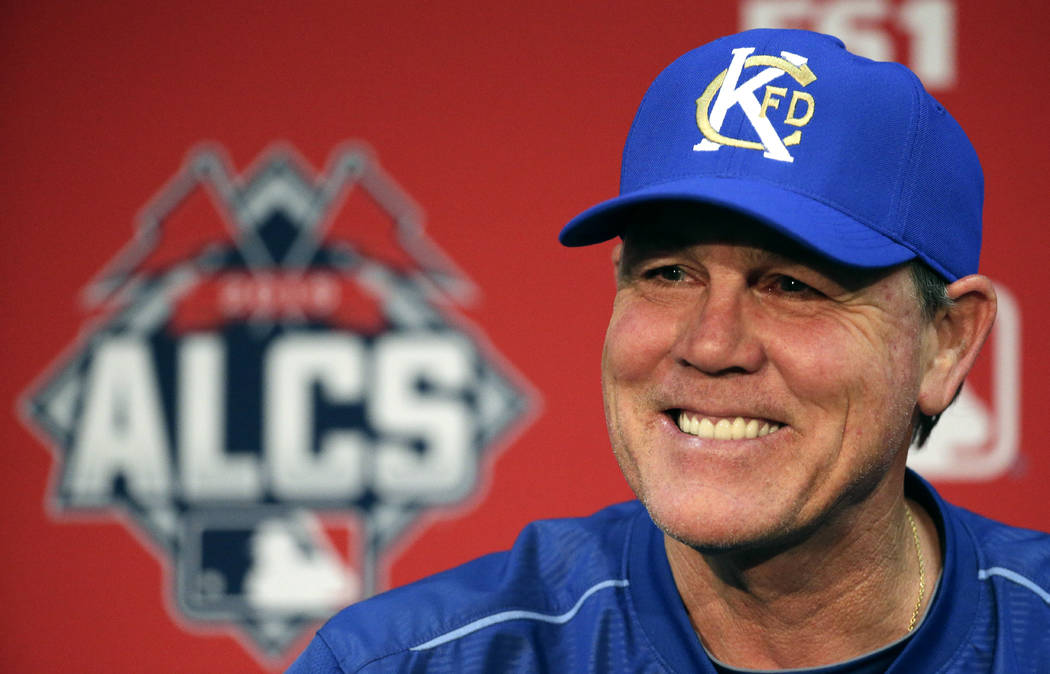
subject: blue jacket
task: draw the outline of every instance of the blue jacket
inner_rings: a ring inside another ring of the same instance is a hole
[[[543,672],[718,672],[694,633],[675,587],[659,531],[638,502],[610,506],[587,518],[534,522],[524,529],[511,550],[490,555],[349,607],[329,620],[289,672]],[[1006,526],[944,502],[929,484],[910,472],[906,491],[938,519],[945,553],[942,578],[923,622],[907,640],[896,647],[889,672],[991,672],[1014,674],[1050,672],[1050,535]],[[820,668],[820,672],[863,671],[863,658],[846,667]]]

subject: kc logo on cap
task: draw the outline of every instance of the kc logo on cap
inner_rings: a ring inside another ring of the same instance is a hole
[[[783,137],[778,134],[767,114],[770,109],[779,109],[781,100],[787,98],[789,89],[769,84],[786,74],[804,88],[818,78],[807,64],[808,58],[786,51],[780,51],[781,56],[753,55],[754,47],[742,47],[732,50],[733,57],[729,67],[714,78],[697,101],[696,121],[705,139],[693,146],[693,151],[716,151],[722,146],[762,150],[764,157],[779,161],[790,162],[795,160],[786,148],[801,143],[801,129],[813,118],[815,103],[813,96],[802,90],[792,90],[784,123],[798,128]],[[720,132],[727,113],[734,105],[739,105],[761,142],[725,136]],[[762,67],[758,73],[741,82],[744,69]],[[761,104],[755,93],[765,86]]]
[[[916,75],[900,64],[874,61],[848,52],[839,38],[801,30],[758,29],[718,39],[681,55],[656,77],[641,101],[624,146],[619,195],[586,209],[566,225],[559,238],[566,246],[588,245],[622,235],[626,228],[649,217],[645,210],[666,203],[692,203],[736,211],[804,244],[825,257],[847,266],[887,267],[919,258],[950,282],[977,271],[980,247],[983,176],[975,150],[958,124],[924,88]],[[877,96],[878,105],[858,104]]]

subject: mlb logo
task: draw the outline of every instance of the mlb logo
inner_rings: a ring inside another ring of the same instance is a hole
[[[363,598],[364,588],[359,566],[360,540],[341,540],[343,549],[339,549],[330,537],[321,517],[306,509],[289,511],[281,506],[267,509],[237,509],[189,513],[183,525],[175,577],[176,598],[182,613],[195,620],[210,623],[243,619],[251,623],[253,634],[265,651],[280,651],[289,633],[298,634],[298,628],[307,628],[314,621],[328,617],[340,608]]]

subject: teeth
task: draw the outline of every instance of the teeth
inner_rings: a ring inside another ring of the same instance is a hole
[[[706,439],[728,440],[751,439],[765,436],[778,430],[781,426],[757,419],[746,419],[740,416],[734,419],[722,418],[715,420],[704,417],[692,417],[684,412],[680,412],[677,422],[680,429],[684,432]]]

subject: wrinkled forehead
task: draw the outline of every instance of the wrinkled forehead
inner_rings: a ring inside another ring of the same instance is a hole
[[[683,201],[667,201],[642,205],[634,209],[626,209],[622,215],[620,236],[624,244],[624,260],[629,261],[654,255],[680,251],[704,244],[723,243],[747,247],[757,262],[771,260],[803,265],[853,286],[867,285],[884,276],[899,266],[881,268],[857,267],[843,264],[826,257],[807,245],[775,230],[760,220],[733,210],[714,205]]]

